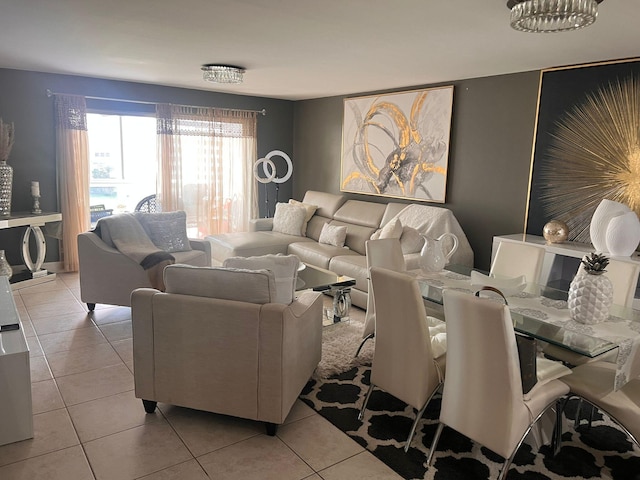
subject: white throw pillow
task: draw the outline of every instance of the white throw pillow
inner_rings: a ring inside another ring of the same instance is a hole
[[[400,243],[403,254],[409,254],[416,253],[420,252],[424,244],[424,239],[418,231],[414,228],[408,226],[404,226],[402,232],[400,239]]]
[[[303,207],[306,211],[306,215],[305,220],[302,227],[302,236],[306,235],[306,231],[308,222],[312,218],[316,211],[318,207],[315,205],[304,203],[293,199],[289,199],[289,204]]]
[[[275,279],[276,293],[273,303],[278,303],[289,304],[293,301],[299,264],[301,263],[296,255],[267,254],[269,255],[246,257],[232,257],[228,258],[223,262],[223,266],[227,268],[251,270],[267,270],[273,273]]]
[[[273,220],[273,231],[285,234],[300,236],[302,236],[302,229],[306,216],[306,209],[302,207],[285,203],[277,203]]]
[[[403,227],[399,219],[395,219],[388,222],[382,229],[378,230],[371,235],[370,239],[372,240],[390,238],[401,238],[403,231]]]
[[[347,231],[347,226],[336,226],[328,224],[324,224],[319,237],[318,243],[331,245],[339,247],[344,247]]]

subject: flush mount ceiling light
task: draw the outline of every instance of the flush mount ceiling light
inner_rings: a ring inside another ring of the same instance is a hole
[[[209,82],[216,83],[238,84],[243,82],[243,75],[246,69],[239,67],[230,65],[206,64],[201,67],[203,74],[203,79]]]
[[[507,0],[507,7],[511,9],[511,27],[520,31],[532,33],[546,33],[576,30],[589,26],[595,22],[598,11],[598,4],[604,0]]]

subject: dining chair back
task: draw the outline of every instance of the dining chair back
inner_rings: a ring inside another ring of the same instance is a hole
[[[568,391],[568,387],[555,379],[537,383],[527,394],[523,393],[517,345],[509,307],[486,298],[479,298],[464,292],[447,289],[443,293],[444,306],[447,328],[447,371],[443,392],[440,422],[429,453],[428,464],[432,463],[442,429],[446,425],[490,449],[506,459],[499,478],[504,478],[517,450],[532,427],[544,412]]]
[[[640,263],[636,262],[628,262],[611,258],[609,264],[606,268],[605,274],[611,281],[613,285],[613,305],[620,305],[631,308],[632,306],[640,273]]]
[[[405,445],[405,452],[408,450],[417,425],[429,402],[440,386],[444,375],[444,358],[434,359],[429,330],[421,294],[416,279],[407,274],[373,266],[369,271],[375,297],[376,319],[376,336],[375,351],[371,369],[370,386],[361,409],[359,420],[363,418],[369,399],[374,388],[378,387],[418,410]]]
[[[395,238],[384,238],[386,239],[368,240],[365,244],[365,248],[367,267],[367,272],[372,267],[380,267],[396,271],[402,272],[406,271],[406,266],[399,239]],[[367,307],[365,317],[365,324],[362,337],[363,339],[355,355],[358,355],[365,342],[375,335],[375,320],[376,316],[375,312],[374,297],[372,290],[370,277],[368,274],[368,288]]]
[[[491,265],[490,275],[494,276],[513,277],[518,277],[525,274],[527,283],[534,284],[539,283],[545,254],[544,248],[535,245],[502,241],[499,244],[494,258]]]

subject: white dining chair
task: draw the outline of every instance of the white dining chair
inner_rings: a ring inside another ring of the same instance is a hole
[[[369,272],[375,300],[376,316],[376,337],[375,350],[371,368],[370,385],[366,395],[358,418],[362,420],[371,395],[375,387],[383,390],[418,410],[403,450],[408,451],[417,426],[430,400],[438,390],[444,378],[445,370],[445,353],[434,359],[429,327],[425,319],[426,315],[420,290],[416,279],[408,274],[377,267],[372,267]]]
[[[528,284],[539,284],[545,253],[544,248],[535,245],[502,241],[499,244],[494,258],[491,265],[490,275],[494,276],[509,277],[517,277],[524,275]]]
[[[386,239],[368,240],[365,244],[367,271],[372,267],[380,267],[400,272],[406,271],[405,262],[399,239],[395,238],[384,238]],[[375,336],[376,322],[376,317],[374,297],[370,276],[368,274],[368,288],[367,307],[365,317],[365,323],[362,337],[363,339],[358,348],[355,355],[357,357],[367,340],[371,339]]]
[[[428,466],[432,464],[443,427],[448,426],[505,458],[498,480],[505,478],[516,452],[530,430],[544,412],[555,404],[557,400],[569,391],[569,387],[553,377],[540,381],[527,393],[523,393],[517,345],[512,320],[508,306],[486,298],[479,298],[464,292],[447,289],[443,292],[445,317],[447,325],[447,371],[443,390],[440,423],[433,440],[427,461]]]

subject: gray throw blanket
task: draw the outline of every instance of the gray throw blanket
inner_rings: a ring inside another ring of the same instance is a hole
[[[163,271],[165,266],[175,263],[175,257],[157,247],[151,240],[140,223],[133,214],[125,213],[101,218],[96,225],[94,232],[101,237],[100,230],[103,225],[108,229],[112,242],[119,251],[139,264],[146,271],[152,286],[164,292]]]

